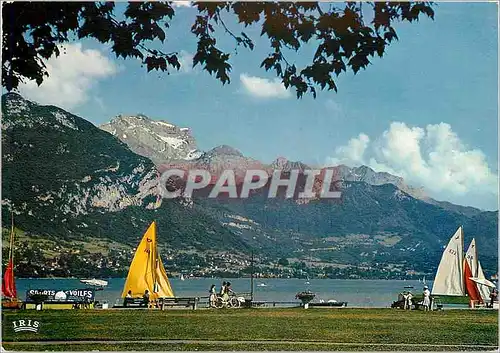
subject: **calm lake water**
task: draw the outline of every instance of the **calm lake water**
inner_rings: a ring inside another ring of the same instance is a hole
[[[412,293],[419,295],[423,289],[423,284],[418,281],[384,280],[354,280],[332,279],[312,279],[308,281],[303,279],[254,279],[254,299],[258,301],[296,301],[295,293],[308,289],[317,294],[316,299],[346,301],[349,307],[390,307],[391,303],[397,299],[397,294],[405,289],[404,286],[413,286]],[[28,289],[83,289],[88,287],[77,279],[17,279],[16,284],[19,298],[24,300]],[[208,291],[211,285],[215,284],[219,290],[221,283],[227,279],[198,278],[182,280],[175,278],[170,280],[175,295],[181,297],[208,296]],[[96,300],[103,301],[113,304],[120,298],[125,280],[124,278],[110,278],[107,287],[102,291],[96,291]],[[250,279],[246,278],[228,279],[231,283],[233,290],[237,293],[250,292]],[[432,288],[432,281],[428,281],[427,285]]]

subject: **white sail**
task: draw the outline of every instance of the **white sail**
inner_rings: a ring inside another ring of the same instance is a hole
[[[478,289],[480,295],[484,302],[489,301],[490,290],[487,284],[483,284],[486,279],[478,258],[478,254],[475,239],[473,239],[470,244],[465,257],[470,269],[471,269],[472,277],[471,279],[475,282]]]
[[[466,253],[465,258],[468,264],[472,274],[472,277],[478,277],[478,262],[477,251],[475,243],[475,239],[472,239],[472,240]]]
[[[463,232],[462,227],[459,227],[449,242],[443,253],[435,278],[432,290],[432,295],[440,295],[463,296],[465,295],[463,272]]]
[[[490,287],[493,288],[496,286],[491,282],[486,279],[480,263],[481,262],[477,261],[478,265],[477,281],[474,282],[478,283],[478,287],[481,297],[485,303],[486,302],[489,301],[490,291]]]

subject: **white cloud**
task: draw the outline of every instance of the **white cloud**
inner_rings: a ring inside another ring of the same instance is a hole
[[[491,206],[492,195],[498,195],[498,175],[493,172],[487,162],[484,153],[477,149],[469,149],[447,123],[428,125],[424,128],[416,127],[409,127],[403,122],[393,122],[388,129],[372,143],[367,135],[361,134],[356,138],[352,138],[345,146],[337,147],[333,156],[326,159],[328,164],[367,165],[379,172],[383,171],[403,177],[407,183],[417,186],[422,186],[429,192],[430,196],[479,207],[483,206],[482,197],[488,198]]]
[[[75,43],[66,45],[59,47],[60,51],[59,58],[54,56],[47,60],[45,63],[49,76],[44,79],[43,83],[39,87],[33,80],[19,85],[20,92],[27,98],[34,100],[43,104],[53,104],[67,109],[71,109],[85,102],[89,99],[89,93],[97,81],[113,75],[117,73],[118,69],[117,65],[102,54],[99,50],[89,49],[83,49],[81,43]]]
[[[365,151],[368,146],[370,139],[366,134],[361,133],[357,138],[351,138],[346,146],[340,146],[335,149],[335,157],[331,157],[327,158],[327,165],[337,165],[341,164],[352,165],[359,165],[363,164],[363,159]]]
[[[269,79],[252,76],[245,74],[240,74],[240,80],[246,93],[252,96],[259,98],[279,98],[281,99],[288,98],[292,95],[277,78],[272,80]]]
[[[180,0],[176,1],[173,1],[172,3],[173,7],[192,7],[192,5],[191,1],[185,1]]]
[[[188,73],[193,71],[193,59],[194,55],[184,50],[181,50],[178,56],[178,59],[181,66],[179,72],[184,73]]]

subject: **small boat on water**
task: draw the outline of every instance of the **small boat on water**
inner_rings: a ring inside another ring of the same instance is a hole
[[[2,281],[2,309],[20,309],[22,306],[22,301],[17,298],[17,292],[15,283],[14,270],[14,236],[15,234],[14,229],[13,214],[12,216],[12,223],[10,236],[9,251],[9,259]]]
[[[185,278],[183,274],[181,273],[179,277],[180,280],[183,281],[185,280]]]
[[[83,279],[79,281],[82,283],[83,283],[96,287],[96,290],[103,290],[108,284],[108,282],[104,280],[95,279],[95,278],[93,279]]]
[[[259,287],[267,287],[268,285],[264,283],[260,283],[256,286]]]

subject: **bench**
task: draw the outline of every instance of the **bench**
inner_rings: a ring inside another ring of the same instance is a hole
[[[196,311],[200,298],[198,297],[175,297],[171,298],[159,298],[156,300],[151,300],[147,305],[142,298],[124,298],[123,302],[115,304],[112,308],[155,308],[163,310],[167,307],[189,307]]]
[[[160,309],[163,310],[167,307],[190,307],[194,310],[196,310],[200,299],[199,297],[175,297],[171,298],[159,298],[158,300],[158,304]]]
[[[143,298],[124,298],[123,300],[123,304],[121,305],[116,305],[113,307],[146,307],[148,306],[144,300]]]

